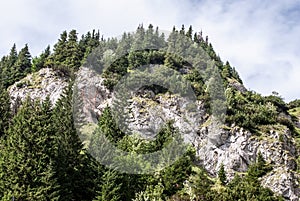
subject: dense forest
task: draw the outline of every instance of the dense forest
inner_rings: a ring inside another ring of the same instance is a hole
[[[272,170],[272,165],[266,162],[259,152],[257,158],[249,167],[247,172],[236,175],[232,180],[228,180],[223,166],[221,166],[216,177],[207,173],[199,164],[199,159],[193,146],[187,144],[187,152],[168,167],[156,170],[154,174],[132,174],[120,172],[117,168],[110,168],[102,164],[91,154],[96,146],[101,146],[104,136],[119,149],[137,154],[154,152],[166,146],[178,136],[179,131],[172,121],[166,123],[160,130],[155,140],[150,141],[126,134],[117,125],[109,106],[98,116],[98,126],[88,147],[84,147],[75,127],[72,102],[75,76],[81,66],[107,66],[100,70],[105,80],[105,86],[112,91],[122,77],[139,66],[150,64],[163,65],[179,72],[190,82],[197,99],[203,101],[208,114],[214,114],[212,93],[218,95],[218,87],[208,87],[205,76],[194,69],[191,62],[198,61],[196,57],[186,59],[169,53],[172,48],[180,55],[193,55],[197,48],[201,48],[215,64],[225,92],[226,104],[221,107],[225,107],[226,112],[222,117],[225,129],[233,124],[246,129],[259,136],[264,126],[275,124],[283,125],[292,131],[295,138],[300,138],[300,133],[295,124],[296,118],[289,112],[300,106],[300,101],[296,100],[288,104],[275,92],[269,96],[264,96],[252,91],[237,89],[236,83],[242,85],[242,81],[234,67],[228,62],[223,62],[214,50],[207,37],[203,37],[201,32],[194,32],[192,26],[186,29],[183,25],[178,31],[174,26],[168,37],[150,24],[146,29],[141,24],[134,33],[124,33],[120,39],[112,38],[105,39],[95,30],[78,37],[76,30],[64,31],[53,48],[48,47],[38,56],[32,58],[27,43],[19,52],[14,44],[8,55],[2,57],[0,64],[1,81],[0,86],[0,199],[4,201],[14,200],[23,201],[42,200],[83,201],[100,200],[104,201],[133,200],[137,201],[156,200],[229,200],[285,200],[274,194],[271,190],[260,185],[260,178]],[[29,97],[23,102],[12,108],[8,91],[9,87],[29,74],[44,68],[51,68],[68,78],[69,84],[58,101],[53,105],[48,97],[45,101],[33,100]],[[148,86],[162,94],[167,89],[156,86]],[[109,59],[107,55],[108,49],[116,54]]]

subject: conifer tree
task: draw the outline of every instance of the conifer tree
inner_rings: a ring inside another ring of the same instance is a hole
[[[59,196],[58,185],[54,176],[53,160],[49,154],[52,150],[52,142],[51,138],[53,134],[49,128],[50,117],[48,112],[50,109],[49,101],[41,106],[39,103],[32,101],[28,98],[13,120],[8,132],[7,136],[4,140],[2,154],[0,162],[0,191],[3,197],[8,197],[13,196],[15,200],[58,200]]]
[[[120,181],[118,181],[120,176],[119,176],[117,171],[109,169],[110,170],[106,170],[104,174],[102,176],[100,185],[99,185],[101,189],[98,193],[99,195],[97,196],[95,201],[119,201],[121,192],[120,193],[121,188]]]
[[[227,181],[226,175],[224,167],[224,164],[222,163],[218,172],[218,177],[222,185],[225,185]]]
[[[148,27],[148,28],[145,33],[144,43],[144,47],[148,49],[152,49],[157,48],[158,39],[157,35],[154,35],[154,31],[153,26],[151,23]]]
[[[16,65],[15,69],[16,71],[15,78],[14,76],[15,81],[17,81],[24,77],[29,73],[31,72],[31,66],[32,66],[31,61],[31,57],[27,43],[24,48],[22,48],[18,55],[18,58],[15,65]]]
[[[54,52],[49,61],[48,60],[48,65],[58,65],[62,63],[66,60],[67,55],[66,54],[66,48],[67,40],[68,36],[67,31],[64,31],[60,36],[60,38],[56,44],[54,46]]]
[[[103,112],[99,120],[99,124],[98,122],[99,128],[103,133],[110,141],[115,143],[122,139],[124,136],[124,134],[118,127],[115,120],[112,115],[109,107],[106,107]]]
[[[95,172],[93,162],[89,156],[84,152],[83,147],[82,142],[81,142],[74,126],[74,121],[72,111],[72,84],[66,89],[66,90],[60,100],[56,103],[53,114],[53,118],[54,134],[56,142],[55,163],[56,178],[61,188],[62,195],[60,200],[92,200],[95,196],[95,185],[94,180]]]
[[[15,64],[18,58],[17,47],[16,49],[16,44],[14,44],[10,51],[7,62],[7,66],[9,67],[13,67]]]
[[[32,71],[34,72],[38,71],[43,68],[46,67],[46,62],[50,55],[51,55],[50,46],[47,46],[47,47],[42,53],[39,57],[35,57],[32,61],[33,65],[32,63]]]
[[[139,25],[139,27],[138,27],[136,32],[134,36],[134,40],[131,51],[143,50],[144,49],[144,45],[143,45],[145,37],[145,30],[143,26],[144,25]]]
[[[0,83],[0,136],[2,136],[8,128],[10,119],[11,118],[10,105],[10,99],[9,95],[7,91],[4,87],[2,83]]]
[[[63,65],[68,67],[72,69],[77,69],[80,67],[82,58],[83,58],[83,55],[80,49],[78,42],[77,34],[76,30],[71,30],[73,31],[70,31],[68,36],[68,40],[66,44],[66,58],[63,62]]]
[[[186,36],[192,40],[192,36],[193,32],[192,27],[191,25],[186,33]]]
[[[15,74],[16,72],[15,65],[18,58],[18,54],[17,52],[16,45],[14,44],[10,51],[10,52],[8,56],[3,58],[2,61],[2,77],[3,83],[6,88],[9,86],[14,83]]]

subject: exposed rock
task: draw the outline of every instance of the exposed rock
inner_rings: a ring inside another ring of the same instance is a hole
[[[197,155],[200,159],[200,164],[212,175],[216,176],[221,164],[223,163],[228,177],[231,180],[236,172],[245,172],[250,164],[256,160],[258,152],[261,152],[266,162],[272,165],[273,170],[263,177],[261,181],[263,186],[268,187],[276,193],[282,195],[287,199],[295,201],[299,199],[299,186],[298,184],[299,176],[296,172],[296,165],[295,158],[297,154],[294,140],[289,130],[283,126],[280,127],[275,125],[266,132],[256,135],[248,131],[233,125],[230,127],[215,123],[213,119],[205,111],[203,103],[199,101],[191,103],[189,100],[170,93],[158,94],[150,90],[146,90],[141,93],[135,93],[118,108],[120,113],[119,117],[125,114],[125,119],[129,130],[136,133],[140,133],[144,138],[153,138],[162,125],[169,120],[174,120],[174,125],[178,127],[184,134],[185,141],[191,143],[196,147]],[[97,118],[106,106],[113,106],[114,100],[114,93],[110,92],[104,85],[104,79],[96,72],[88,68],[82,68],[78,71],[74,91],[74,111],[75,123],[82,124],[97,123]],[[66,79],[59,76],[50,69],[43,69],[36,73],[29,75],[9,88],[9,91],[12,98],[12,104],[15,104],[17,97],[24,99],[29,95],[33,98],[40,98],[44,100],[48,94],[53,103],[59,98],[63,90],[68,84]],[[240,86],[234,86],[243,92],[245,89]]]
[[[77,74],[75,85],[74,102],[75,109],[74,114],[77,121],[78,122],[84,123],[88,122],[93,123],[97,123],[97,116],[100,115],[105,107],[111,104],[111,97],[112,95],[108,89],[104,85],[104,79],[96,72],[88,68],[83,67]]]
[[[289,130],[279,131],[272,130],[268,133],[262,134],[262,136],[257,136],[240,128],[235,127],[229,130],[225,130],[220,128],[218,132],[219,136],[219,142],[211,141],[207,138],[206,142],[201,144],[198,148],[198,155],[201,159],[200,162],[211,175],[216,175],[222,163],[223,163],[229,179],[234,177],[235,172],[245,172],[250,164],[254,162],[259,152],[260,152],[267,163],[272,164],[273,169],[270,173],[263,177],[262,185],[269,188],[276,193],[281,195],[291,200],[299,200],[299,186],[297,180],[299,179],[299,175],[295,172],[297,167],[295,162],[296,154],[295,143]],[[201,129],[201,135],[208,136],[213,126],[211,125],[206,129]]]
[[[235,80],[231,80],[229,84],[229,86],[241,92],[246,92],[247,90],[244,85]]]
[[[48,95],[53,105],[60,97],[63,91],[68,84],[68,80],[64,77],[60,76],[57,72],[49,68],[44,68],[37,72],[32,74],[30,74],[21,80],[10,86],[8,90],[11,97],[11,103],[13,108],[16,105],[18,100],[22,101],[29,96],[33,99],[45,100]]]
[[[284,167],[280,167],[276,168],[265,176],[263,178],[261,182],[263,186],[268,187],[274,192],[292,201],[298,201],[300,193],[298,179],[299,181],[299,175],[295,174],[296,173],[290,170],[290,169],[283,166]]]
[[[174,120],[174,124],[184,133],[185,141],[192,143],[196,148],[200,163],[210,174],[216,176],[220,166],[223,162],[229,180],[233,178],[236,172],[243,172],[247,171],[249,165],[255,161],[259,152],[261,152],[264,159],[273,166],[273,170],[262,178],[262,184],[277,193],[283,195],[286,199],[295,200],[299,199],[299,190],[297,182],[296,165],[295,161],[296,153],[295,143],[289,130],[285,126],[279,128],[275,126],[267,133],[263,133],[259,135],[255,135],[243,129],[235,126],[229,127],[217,124],[206,113],[203,105],[200,101],[193,104],[194,109],[189,110],[187,106],[191,105],[189,101],[183,98],[170,93],[158,94],[147,90],[133,94],[127,101],[118,107],[124,114],[118,114],[118,117],[126,114],[122,120],[127,124],[129,131],[141,134],[144,138],[153,138],[161,126],[168,120]],[[78,73],[78,90],[83,94],[81,98],[84,104],[81,113],[86,115],[81,118],[89,122],[95,122],[92,117],[100,115],[104,107],[113,105],[114,99],[114,94],[109,92],[104,85],[104,80],[95,72],[87,68],[82,68]],[[242,91],[247,90],[241,86],[234,85]]]

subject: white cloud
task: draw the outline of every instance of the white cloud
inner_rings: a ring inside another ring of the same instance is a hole
[[[76,28],[80,34],[95,28],[99,29],[106,36],[118,36],[124,31],[134,31],[140,22],[146,25],[151,23],[165,30],[170,30],[174,24],[179,27],[183,24],[192,25],[196,31],[202,29],[207,34],[215,49],[220,55],[224,61],[229,60],[239,71],[247,87],[265,94],[269,94],[275,89],[288,100],[300,97],[300,91],[298,87],[300,83],[300,44],[299,40],[300,28],[300,0],[273,1],[263,0],[182,0],[101,0],[41,0],[13,0],[0,2],[1,11],[0,15],[1,19],[7,19],[0,21],[0,55],[7,54],[14,41],[20,49],[27,42],[34,55],[38,54],[49,44],[54,44],[62,31]]]

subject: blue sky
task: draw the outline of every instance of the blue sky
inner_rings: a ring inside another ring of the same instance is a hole
[[[246,87],[266,95],[271,94],[272,91],[277,91],[287,101],[300,97],[300,0],[213,0],[93,0],[11,0],[0,2],[0,18],[0,55],[7,54],[15,41],[19,50],[27,42],[33,55],[39,54],[48,44],[53,45],[57,40],[60,33],[64,30],[76,29],[81,34],[93,29],[99,29],[104,37],[121,35],[123,31],[133,31],[141,23],[146,25],[151,23],[163,30],[171,30],[173,24],[180,28],[182,24],[192,25],[195,30],[203,30],[204,34],[208,36],[216,51],[224,61],[229,60],[232,65],[236,67],[242,78]]]

